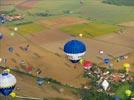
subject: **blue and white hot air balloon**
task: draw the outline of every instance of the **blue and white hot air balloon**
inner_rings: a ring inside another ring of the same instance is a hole
[[[105,64],[109,64],[110,63],[110,59],[109,58],[105,58],[104,61]]]
[[[3,16],[0,16],[0,24],[6,23],[4,22],[6,21],[5,18]]]
[[[2,74],[0,74],[0,93],[1,93],[5,96],[9,96],[10,94],[10,92],[11,94],[14,89],[16,84],[16,80],[15,76],[11,74],[7,71],[5,69],[5,72],[4,70]]]
[[[72,40],[68,42],[64,45],[64,50],[65,54],[69,57],[69,59],[72,63],[76,63],[80,61],[81,58],[85,55],[86,51],[86,47],[84,43],[78,40]]]

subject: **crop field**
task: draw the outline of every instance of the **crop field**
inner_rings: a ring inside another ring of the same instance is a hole
[[[122,6],[110,5],[102,2],[102,0],[84,0],[84,1],[83,5],[80,4],[78,0],[54,0],[56,1],[50,0],[45,0],[45,3],[43,0],[39,0],[35,5],[34,4],[32,9],[30,9],[24,10],[16,7],[13,5],[5,5],[1,8],[7,10],[10,10],[15,9],[15,12],[17,12],[25,14],[25,15],[31,17],[28,19],[33,20],[40,17],[44,18],[48,18],[50,17],[62,15],[65,16],[75,16],[85,18],[94,21],[105,23],[114,24],[134,20],[134,10],[133,12],[134,7],[132,6]],[[38,16],[39,13],[42,13],[43,16]]]
[[[127,96],[128,95],[124,92],[129,89],[132,92],[130,96],[134,97],[134,44],[134,8],[133,3],[130,2],[133,0],[0,0],[0,69],[0,76],[4,69],[8,68],[9,74],[10,72],[16,77],[17,81],[16,86],[14,91],[17,96],[14,98],[9,95],[9,100],[22,100],[17,97],[18,96],[42,98],[39,100],[114,100],[114,97],[117,96],[122,100],[126,100]],[[65,44],[68,44],[70,40],[78,40],[82,44],[72,43],[68,49],[73,52],[65,52]],[[86,54],[82,56],[78,56],[80,61],[77,63],[72,63],[70,58],[77,58],[75,54]],[[85,47],[85,51],[76,53],[77,49],[81,49]],[[0,100],[4,100],[4,95],[0,94]],[[107,85],[103,84],[104,80]],[[84,64],[85,61],[88,64]],[[88,65],[89,69],[86,69]],[[1,86],[1,80],[0,82],[0,88]],[[21,99],[26,100],[28,99]]]
[[[41,31],[43,31],[45,27],[40,24],[34,23],[27,23],[29,24],[17,25],[18,31],[19,29],[18,33],[23,35],[27,35],[31,33],[43,32]],[[13,30],[14,27],[17,27],[15,26],[10,28]]]
[[[102,0],[84,0],[84,4],[82,5],[81,6],[78,0],[55,0],[55,2],[52,1],[54,0],[46,0],[46,2],[40,1],[38,3],[33,9],[29,10],[29,12],[34,13],[32,14],[39,12],[43,12],[47,11],[51,14],[56,16],[59,15],[71,15],[86,18],[90,20],[96,21],[100,22],[113,24],[118,23],[125,21],[133,20],[134,18],[134,13],[133,11],[134,7],[132,6],[120,6],[110,5],[103,3],[102,4]]]
[[[117,26],[105,24],[93,23],[89,23],[87,24],[83,24],[75,25],[67,27],[62,28],[61,30],[72,35],[77,36],[80,34],[83,34],[83,36],[87,37],[91,36],[89,37],[94,37],[103,35],[109,33],[117,32],[119,29]]]

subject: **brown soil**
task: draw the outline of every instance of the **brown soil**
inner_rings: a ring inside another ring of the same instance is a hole
[[[11,5],[16,5],[25,1],[26,0],[1,0],[0,2],[2,6]]]
[[[132,22],[128,22],[119,24],[119,25],[127,27],[134,27],[134,21],[130,21]]]
[[[26,0],[23,2],[19,3],[16,7],[20,8],[21,9],[30,9],[34,7],[34,5],[39,1],[37,0]]]
[[[53,18],[46,20],[40,20],[39,23],[43,24],[45,26],[53,29],[56,28],[62,28],[60,27],[68,26],[76,24],[88,23],[88,21],[84,19],[71,16],[61,16],[59,17]]]
[[[64,57],[66,56],[61,56],[61,57],[54,53],[52,53],[41,47],[37,44],[32,42],[33,41],[27,40],[28,39],[22,37],[19,35],[17,35],[14,37],[9,36],[10,31],[3,27],[1,28],[2,33],[5,33],[5,37],[3,41],[2,42],[2,56],[6,56],[8,59],[8,63],[6,64],[12,66],[10,67],[19,66],[19,64],[20,60],[24,59],[28,64],[34,66],[36,69],[39,68],[42,70],[42,75],[44,76],[51,77],[65,84],[73,85],[73,86],[77,87],[81,87],[81,84],[85,84],[87,82],[85,78],[84,80],[82,77],[84,69],[83,71],[82,67],[78,66],[78,68],[74,69],[74,65],[68,62],[68,60]],[[19,47],[21,46],[25,47],[28,43],[30,46],[30,50],[29,52],[25,52],[20,49]],[[9,46],[13,46],[15,50],[15,52],[13,53],[11,53],[7,50]],[[35,54],[35,53],[39,55],[41,57],[37,57]],[[15,59],[16,61],[16,63],[13,62],[12,59]]]

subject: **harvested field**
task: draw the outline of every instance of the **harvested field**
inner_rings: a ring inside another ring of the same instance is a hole
[[[37,0],[25,0],[25,1],[18,4],[17,7],[17,8],[22,9],[30,9],[34,7],[34,5],[39,1]]]

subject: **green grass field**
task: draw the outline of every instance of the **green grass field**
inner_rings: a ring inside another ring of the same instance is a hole
[[[129,74],[134,77],[134,72],[130,72]]]
[[[94,23],[86,25],[86,24],[81,25],[77,25],[60,29],[63,31],[74,35],[78,35],[80,33],[84,34],[86,37],[89,36],[94,36],[105,35],[103,34],[114,32],[118,30],[118,27],[113,25],[125,22],[132,21],[134,20],[134,6],[119,6],[108,4],[101,2],[104,0],[84,0],[84,4],[82,5],[81,5],[79,0],[39,0],[37,4],[31,9],[29,9],[25,10],[16,8],[16,6],[14,5],[8,6],[4,6],[4,8],[7,12],[10,11],[15,11],[12,13],[17,14],[15,13],[20,13],[25,16],[23,20],[25,22],[32,21],[30,22],[35,22],[39,19],[55,18],[58,16],[74,16],[84,18],[94,22]],[[33,25],[24,25],[19,26],[20,30],[20,33],[26,34],[28,33],[37,32],[41,30],[42,30],[42,26],[33,24]],[[14,21],[16,22],[11,22],[7,24],[11,26],[13,25],[19,22],[20,21]],[[65,14],[66,11],[71,11],[71,13]],[[46,11],[48,15],[50,14],[51,16],[44,16],[46,14]],[[39,14],[44,15],[42,16],[38,15]],[[38,29],[33,29],[36,27]],[[102,24],[97,24],[100,23]]]
[[[102,0],[84,0],[84,4],[82,5],[81,6],[79,0],[50,0],[46,0],[44,1],[42,0],[38,2],[33,9],[29,10],[29,12],[34,13],[39,12],[50,11],[48,12],[57,16],[60,15],[64,15],[63,11],[69,10],[73,13],[67,14],[70,15],[80,17],[86,18],[91,20],[99,22],[106,23],[114,24],[123,22],[128,21],[134,20],[134,6],[121,6],[111,5],[103,3],[102,4]]]
[[[25,10],[19,10],[14,6],[3,6],[1,7],[7,11],[13,9],[17,10],[16,11],[16,13],[21,13],[25,15],[26,19],[31,20],[40,19],[41,17],[37,16],[36,17],[36,13],[42,13],[47,11],[48,12],[54,16],[64,15],[75,16],[84,18],[95,21],[96,22],[106,23],[111,24],[116,24],[129,21],[134,20],[134,6],[120,6],[112,5],[104,3],[101,2],[104,0],[84,0],[84,4],[82,5],[81,5],[79,0],[44,0],[39,0],[37,4],[31,9]],[[64,14],[65,11],[69,11],[68,10],[72,12],[68,14]],[[51,16],[46,16],[48,17],[42,17],[43,18],[48,18]],[[31,15],[28,14],[30,13]]]
[[[13,27],[12,25],[12,29],[15,27],[19,28],[18,29],[18,33],[24,35],[28,35],[28,34],[40,32],[44,30],[44,26],[41,25],[36,23],[31,23],[27,24],[19,25]]]
[[[130,89],[130,84],[128,83],[124,83],[126,84],[121,85],[117,90],[115,94],[121,98],[121,100],[126,100],[126,96],[125,91],[129,89]],[[134,94],[133,92],[132,94]]]
[[[83,34],[84,37],[94,37],[104,35],[108,33],[110,33],[118,31],[119,29],[117,26],[113,25],[104,24],[96,23],[90,23],[86,24],[83,24],[75,25],[67,27],[61,28],[62,31],[68,33],[72,35],[78,36],[79,34]]]

